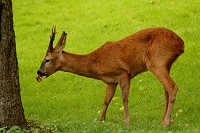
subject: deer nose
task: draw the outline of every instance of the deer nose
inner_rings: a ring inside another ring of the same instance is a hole
[[[42,72],[38,70],[37,73],[39,76],[45,76],[45,73]]]

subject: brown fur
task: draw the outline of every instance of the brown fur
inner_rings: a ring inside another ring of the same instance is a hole
[[[42,77],[45,76],[47,77],[55,72],[59,70],[73,73],[84,76],[101,80],[106,83],[106,92],[104,100],[104,105],[102,114],[100,120],[105,120],[107,108],[115,92],[117,86],[119,83],[121,90],[122,98],[124,105],[124,120],[126,125],[129,125],[130,121],[128,110],[128,98],[130,87],[130,80],[138,74],[148,70],[152,72],[156,77],[160,81],[164,87],[166,99],[166,103],[162,123],[164,127],[168,126],[170,123],[170,118],[172,111],[173,106],[178,88],[174,81],[170,78],[169,73],[171,66],[178,56],[184,52],[184,43],[180,37],[172,31],[168,29],[164,28],[150,28],[135,33],[121,40],[114,42],[108,42],[93,52],[83,55],[79,55],[70,53],[63,51],[63,49],[66,43],[66,33],[64,32],[55,48],[52,47],[52,43],[50,43],[47,53],[43,62],[37,74]],[[54,35],[55,29],[53,28],[52,32],[52,36]]]

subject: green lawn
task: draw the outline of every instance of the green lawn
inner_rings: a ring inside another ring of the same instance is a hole
[[[41,122],[40,128],[51,128],[55,132],[100,132],[104,133],[127,132],[150,132],[154,133],[167,132],[200,132],[200,121],[199,117],[200,109],[200,100],[199,96],[200,92],[200,15],[200,0],[151,0],[115,0],[111,1],[105,0],[70,0],[66,1],[56,0],[13,0],[14,28],[15,28],[20,79],[22,100],[25,111],[26,118],[33,121]],[[137,76],[132,81],[129,99],[129,110],[132,124],[128,127],[124,127],[123,122],[123,117],[122,102],[118,88],[114,98],[109,107],[106,121],[102,123],[98,121],[103,104],[105,86],[103,82],[83,77],[68,73],[58,72],[39,84],[35,79],[36,73],[43,59],[47,49],[51,32],[51,28],[54,23],[57,27],[57,31],[56,42],[64,30],[68,33],[68,37],[66,51],[80,54],[84,54],[92,51],[99,47],[108,41],[115,41],[123,38],[141,29],[153,27],[166,27],[176,32],[185,41],[185,52],[174,64],[171,71],[171,75],[175,82],[179,85],[179,89],[172,117],[174,122],[169,128],[162,128],[161,119],[164,109],[164,92],[160,83],[151,73],[147,72]],[[32,132],[38,132],[37,128]]]

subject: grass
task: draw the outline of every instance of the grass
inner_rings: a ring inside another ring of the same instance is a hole
[[[130,0],[122,1],[118,0],[112,1],[102,0],[98,1],[88,0],[79,0],[75,1],[71,0],[66,1],[54,0],[28,0],[18,0],[13,2],[14,26],[16,35],[17,51],[18,57],[22,99],[27,119],[41,123],[39,128],[44,127],[51,128],[53,132],[145,132],[200,132],[200,121],[199,117],[200,109],[199,95],[200,91],[200,73],[199,69],[200,63],[200,43],[199,39],[200,11],[199,7],[200,1],[196,0],[175,0],[171,1],[165,0],[146,0],[134,1]],[[52,24],[57,24],[57,31],[56,42],[64,29],[69,34],[65,51],[81,54],[87,53],[92,51],[104,44],[105,42],[118,40],[127,36],[141,29],[152,27],[166,27],[171,29],[183,38],[185,45],[185,52],[174,64],[171,71],[171,76],[179,86],[179,89],[172,117],[175,122],[168,128],[162,128],[161,123],[161,119],[164,108],[164,92],[160,83],[149,72],[139,75],[132,80],[130,97],[129,98],[129,109],[131,120],[131,124],[128,128],[123,126],[123,117],[122,102],[120,96],[120,90],[118,89],[112,102],[109,107],[106,121],[102,123],[98,121],[103,104],[103,100],[105,88],[104,84],[100,81],[79,76],[68,73],[58,72],[42,82],[38,84],[35,79],[36,73],[45,54],[48,45]]]

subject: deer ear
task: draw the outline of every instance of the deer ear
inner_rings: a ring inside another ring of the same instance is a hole
[[[67,36],[67,32],[66,34],[64,30],[55,48],[56,51],[61,51],[65,48]]]
[[[55,38],[56,30],[56,25],[53,25],[52,28],[52,34],[50,36],[50,42],[48,48],[48,50],[46,51],[52,52],[53,50],[53,43]]]

